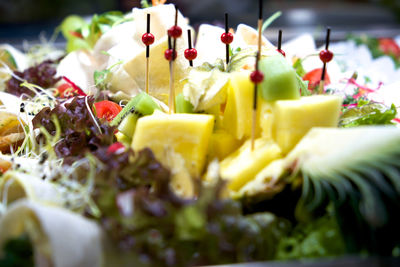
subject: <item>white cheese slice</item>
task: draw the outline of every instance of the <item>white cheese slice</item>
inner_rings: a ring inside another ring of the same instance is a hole
[[[78,50],[70,53],[63,59],[61,61],[57,68],[57,76],[65,76],[77,85],[87,94],[92,94],[96,92],[96,90],[93,76],[95,70],[99,70],[101,66],[98,66],[97,62],[93,55],[88,51],[82,50]]]
[[[194,65],[198,66],[205,62],[214,63],[218,58],[225,59],[226,49],[225,45],[221,41],[221,34],[225,32],[223,28],[216,26],[205,24],[203,24],[199,27],[196,44],[196,48],[198,53],[197,57],[194,61]]]

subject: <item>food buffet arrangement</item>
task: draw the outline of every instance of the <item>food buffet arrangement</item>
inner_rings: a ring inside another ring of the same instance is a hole
[[[0,45],[0,266],[198,266],[263,261],[335,258],[347,255],[397,257],[400,253],[400,150],[400,136],[398,110],[400,106],[400,39],[352,36],[346,41],[331,43],[329,27],[323,47],[317,47],[312,35],[305,33],[292,40],[285,40],[284,32],[277,32],[278,47],[274,45],[261,34],[281,13],[264,20],[262,10],[254,12],[257,29],[244,24],[229,25],[229,16],[225,13],[225,28],[203,23],[196,31],[177,7],[164,1],[143,2],[143,8],[135,8],[127,14],[114,11],[92,16],[90,20],[74,15],[67,17],[57,29],[66,39],[65,51],[55,48],[51,42],[44,42],[23,52],[7,44]]]

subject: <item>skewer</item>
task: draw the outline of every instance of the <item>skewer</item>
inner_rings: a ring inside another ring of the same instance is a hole
[[[178,7],[179,6],[175,5],[175,13],[174,26],[173,26],[169,29],[168,30],[168,48],[165,52],[165,57],[168,61],[169,59],[170,81],[169,103],[169,112],[170,114],[175,112],[175,108],[174,101],[175,97],[174,82],[174,60],[175,60],[177,56],[176,47],[176,39],[180,37],[182,34],[182,30],[178,25]],[[173,45],[171,45],[171,38],[173,38]]]
[[[187,60],[189,60],[189,64],[192,68],[193,66],[193,61],[197,56],[197,50],[194,48],[192,48],[191,31],[189,28],[187,32],[188,34],[188,50],[187,48],[184,52],[184,55]]]
[[[282,43],[282,30],[279,30],[278,39],[278,46],[277,51],[285,57],[286,56],[284,51],[283,51],[281,47]]]
[[[169,70],[170,74],[169,85],[170,88],[169,93],[169,99],[168,103],[169,107],[169,112],[170,114],[174,113],[175,110],[174,105],[175,94],[174,89],[174,64],[173,64],[175,57],[176,59],[176,54],[175,50],[173,50],[171,43],[171,38],[172,37],[168,36],[168,48],[165,52],[165,58],[170,61],[169,62]]]
[[[229,58],[230,43],[232,43],[233,39],[234,38],[232,33],[229,32],[228,21],[228,13],[225,13],[225,32],[221,35],[221,39],[222,43],[224,43],[226,47],[226,65],[228,65],[230,59]]]
[[[261,55],[262,35],[262,26],[263,22],[262,9],[263,9],[262,0],[259,0],[259,8],[258,29],[258,49],[256,57],[255,70],[255,71],[251,73],[250,78],[254,85],[253,103],[252,120],[251,142],[251,148],[252,152],[254,150],[255,136],[256,128],[257,110],[258,88],[258,83],[262,82],[264,78],[264,75],[259,71],[258,67],[258,63]]]
[[[146,46],[146,60],[145,81],[145,88],[147,95],[149,92],[149,63],[150,49],[150,45],[154,43],[154,37],[150,32],[150,14],[147,14],[147,28],[146,33],[142,35],[142,41]]]
[[[322,70],[320,83],[319,88],[319,92],[321,95],[324,91],[325,80],[327,65],[328,62],[332,60],[333,56],[333,54],[330,50],[329,52],[330,33],[331,30],[328,26],[327,30],[325,46],[325,50],[322,50],[319,55],[320,58],[323,63],[323,67]]]

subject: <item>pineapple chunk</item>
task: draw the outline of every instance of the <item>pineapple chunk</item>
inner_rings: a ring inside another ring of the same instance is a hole
[[[228,95],[222,123],[225,130],[231,134],[237,139],[239,140],[250,137],[251,135],[252,116],[254,91],[254,85],[250,79],[250,72],[244,71],[239,72],[231,74],[231,81],[228,90]]]
[[[165,152],[166,156],[162,159],[161,163],[166,166],[170,169],[172,178],[170,183],[171,187],[176,194],[184,198],[191,198],[195,196],[195,183],[193,179],[185,165],[185,160],[180,154],[176,153],[171,149],[167,149]]]
[[[284,100],[276,101],[273,108],[273,123],[272,134],[274,139],[281,148],[283,154],[287,154],[312,127],[336,127],[338,124],[342,100],[340,96],[326,95],[315,95],[303,97],[298,100]]]
[[[133,140],[132,145],[135,150],[140,150],[149,147],[160,161],[165,162],[167,155],[166,150],[171,149],[176,153],[181,155],[185,161],[185,166],[192,176],[200,176],[203,170],[206,158],[206,154],[208,150],[209,140],[212,133],[215,118],[211,115],[201,114],[167,114],[157,111],[153,115],[143,117],[138,120]]]
[[[260,195],[258,196],[262,198],[266,198],[274,195],[282,190],[285,183],[280,180],[284,175],[288,167],[287,160],[283,159],[280,159],[273,161],[269,164],[256,175],[255,178],[243,186],[240,191],[232,195],[233,198],[240,198],[248,196],[250,197]]]
[[[244,185],[253,179],[257,173],[272,161],[281,157],[282,156],[280,147],[270,139],[263,138],[255,139],[254,150],[251,150],[251,141],[249,140],[244,143],[241,147],[222,161],[220,165],[222,178],[229,180],[228,188],[234,191],[237,191]]]
[[[208,156],[210,161],[216,158],[219,160],[223,159],[239,147],[241,143],[240,141],[236,139],[230,134],[223,130],[217,130],[211,135]]]

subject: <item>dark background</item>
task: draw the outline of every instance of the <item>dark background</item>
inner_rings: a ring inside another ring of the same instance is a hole
[[[264,17],[266,18],[279,9],[283,14],[266,32],[267,37],[273,41],[276,37],[277,28],[284,29],[284,38],[289,39],[305,32],[313,33],[317,40],[322,40],[325,26],[332,26],[332,40],[343,40],[349,32],[357,34],[366,33],[378,37],[392,37],[400,34],[400,0],[264,0]],[[132,8],[140,6],[140,0],[0,0],[0,43],[11,43],[20,47],[24,39],[33,42],[37,41],[39,34],[44,34],[48,39],[52,34],[56,26],[60,23],[65,16],[72,14],[87,15],[112,10],[120,10],[126,12]],[[167,3],[176,3],[184,15],[190,18],[191,24],[196,26],[204,22],[219,24],[223,22],[223,14],[227,11],[230,15],[230,25],[234,26],[241,22],[255,26],[257,21],[257,12],[258,0],[174,0]],[[57,42],[62,43],[60,37]]]

